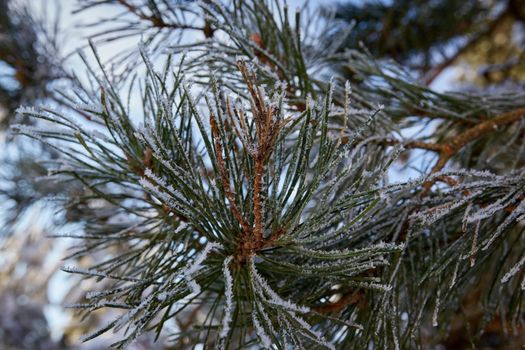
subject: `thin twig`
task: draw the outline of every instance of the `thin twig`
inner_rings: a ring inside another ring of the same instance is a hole
[[[461,133],[448,142],[440,146],[439,158],[430,173],[433,174],[442,170],[450,159],[460,151],[464,147],[471,142],[484,136],[494,131],[499,126],[510,124],[519,120],[525,116],[525,108],[521,108],[502,114],[494,118],[485,121]],[[433,181],[429,181],[424,184],[425,191],[428,191],[434,182]]]
[[[387,139],[385,140],[380,140],[379,144],[390,146],[397,145],[401,144],[404,147],[410,149],[421,149],[433,151],[438,153],[442,151],[443,146],[439,144],[434,143],[430,143],[419,141],[415,141],[403,142],[399,140],[395,139]]]
[[[228,172],[225,166],[222,154],[223,151],[218,128],[214,115],[210,115],[210,123],[213,137],[215,145],[217,161],[223,188],[230,206],[230,210],[245,232],[251,230],[250,227],[238,208],[237,207],[234,195],[230,187],[230,180]]]
[[[499,115],[495,117],[484,121],[470,128],[455,136],[447,142],[443,143],[433,143],[418,141],[414,141],[404,142],[400,140],[392,139],[380,140],[379,143],[388,146],[402,144],[405,148],[416,149],[422,149],[432,151],[438,153],[439,157],[436,163],[431,170],[429,174],[434,174],[440,171],[445,167],[449,160],[468,144],[494,131],[497,127],[507,125],[516,122],[525,116],[525,108],[520,108]],[[436,178],[436,180],[428,181],[424,184],[424,193],[427,193],[437,179],[448,183],[452,183],[450,178],[446,179],[442,178]]]
[[[267,248],[270,240],[272,243],[276,236],[273,232],[267,240],[264,239],[264,208],[262,200],[263,182],[263,178],[266,167],[274,148],[279,132],[285,122],[276,118],[276,109],[267,103],[263,95],[256,82],[255,75],[248,69],[243,61],[238,61],[238,67],[246,84],[249,93],[251,97],[250,101],[253,118],[255,125],[255,138],[252,139],[249,135],[244,135],[243,139],[247,142],[250,149],[249,153],[254,162],[254,170],[252,186],[253,215],[254,219],[253,226],[253,230],[245,230],[245,237],[242,238],[237,259],[239,261],[246,261],[248,256],[263,248]],[[241,127],[246,134],[248,129],[244,122],[244,117],[241,112],[240,119]],[[280,234],[285,230],[277,230]],[[237,134],[242,131],[236,129]]]
[[[154,15],[147,15],[142,12],[138,7],[131,4],[126,0],[117,0],[122,6],[126,7],[127,10],[135,15],[142,20],[148,21],[152,23],[154,27],[160,28],[183,29],[199,30],[207,33],[210,29],[206,27],[198,27],[190,25],[174,23],[168,23],[164,21],[162,17]]]

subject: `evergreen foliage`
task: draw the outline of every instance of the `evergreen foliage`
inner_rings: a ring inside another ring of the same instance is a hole
[[[347,36],[329,29],[333,17],[315,21],[308,17],[308,8],[292,13],[278,1],[191,2],[90,0],[82,3],[82,12],[98,6],[116,6],[123,14],[94,36],[91,47],[95,65],[84,58],[89,75],[86,84],[75,78],[76,89],[62,92],[62,100],[75,111],[50,107],[20,107],[17,112],[36,121],[34,125],[14,125],[15,132],[38,140],[62,156],[48,166],[50,178],[83,187],[81,191],[68,192],[62,208],[76,210],[83,232],[64,235],[80,242],[70,259],[93,262],[87,266],[66,266],[62,270],[100,281],[99,288],[89,292],[81,303],[70,305],[86,315],[104,307],[123,310],[121,316],[82,338],[88,341],[106,332],[123,330],[123,338],[113,345],[122,349],[144,332],[153,331],[158,336],[175,320],[179,321],[172,339],[180,348],[201,344],[210,348],[327,348],[331,349],[410,348],[442,343],[457,331],[449,323],[461,312],[467,320],[469,341],[477,343],[490,322],[502,322],[505,332],[518,332],[523,326],[524,255],[523,222],[525,216],[524,129],[525,103],[523,92],[493,94],[439,93],[417,83],[404,68],[395,63],[375,60],[366,49],[342,50],[342,45],[360,32],[349,31]],[[139,49],[119,53],[111,61],[115,69],[105,69],[95,46],[127,36],[141,36]],[[419,178],[398,182],[388,180],[392,164],[415,150],[422,154]],[[406,136],[406,130],[424,125],[434,127],[432,134]],[[439,41],[449,40],[452,33],[436,31]],[[132,102],[139,97],[142,108],[138,110]]]

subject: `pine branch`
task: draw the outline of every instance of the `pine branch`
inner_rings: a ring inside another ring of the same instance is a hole
[[[525,108],[521,108],[500,115],[485,121],[477,125],[466,130],[458,135],[454,136],[451,140],[443,144],[435,145],[439,151],[439,157],[436,163],[431,170],[431,175],[442,170],[450,159],[455,155],[464,147],[470,143],[496,130],[500,126],[511,124],[522,119],[525,115]],[[433,182],[428,182],[424,185],[425,191],[428,191],[433,184]]]
[[[159,313],[186,298],[196,299],[203,304],[202,294],[226,304],[216,341],[227,347],[233,335],[245,337],[243,342],[249,343],[257,336],[264,344],[270,339],[284,346],[279,339],[291,339],[298,344],[316,344],[323,347],[335,348],[320,331],[311,330],[317,314],[310,314],[310,305],[318,306],[320,302],[303,293],[305,284],[317,289],[316,293],[330,293],[324,278],[336,279],[363,289],[388,290],[377,278],[371,283],[360,281],[359,275],[387,264],[386,256],[403,249],[401,245],[387,244],[372,239],[358,242],[338,240],[341,230],[357,229],[367,221],[361,216],[377,204],[376,191],[352,192],[329,203],[325,201],[321,211],[312,211],[318,201],[333,195],[360,176],[360,170],[350,166],[366,155],[341,150],[340,138],[330,134],[328,123],[333,107],[331,94],[318,103],[311,102],[303,112],[285,118],[286,90],[282,85],[267,94],[255,74],[243,61],[239,61],[238,68],[246,86],[247,97],[230,100],[218,86],[212,85],[213,99],[206,98],[209,115],[209,131],[200,115],[197,102],[178,76],[170,89],[166,76],[157,74],[144,54],[147,73],[144,95],[144,127],[134,126],[117,92],[106,74],[97,78],[101,88],[99,93],[91,95],[96,105],[77,107],[105,127],[106,135],[90,133],[57,111],[20,108],[19,113],[60,125],[60,128],[18,128],[19,133],[36,138],[54,139],[71,147],[56,147],[71,163],[71,168],[54,170],[55,175],[68,176],[82,183],[92,191],[93,197],[112,203],[115,209],[109,216],[127,213],[138,218],[130,226],[114,227],[104,218],[86,213],[87,226],[86,245],[72,256],[90,255],[100,247],[129,244],[131,248],[88,269],[75,268],[67,270],[85,276],[108,280],[109,290],[91,292],[89,302],[78,306],[90,312],[107,305],[123,307],[125,316],[85,337],[90,339],[109,330],[130,326],[130,333],[114,346],[124,348],[148,328],[160,329],[170,316],[154,321]],[[195,145],[188,135],[189,125],[195,125],[200,135]],[[248,317],[234,310],[256,310],[256,317]],[[346,223],[345,218],[353,213],[362,213],[352,222]],[[256,334],[245,329],[251,325],[258,329]],[[271,181],[276,173],[285,181]],[[328,187],[323,180],[329,176],[333,179]],[[280,281],[284,279],[290,283],[280,287]],[[245,110],[242,102],[249,102],[249,109]],[[138,196],[136,192],[146,192],[148,196]],[[84,151],[74,149],[79,143]],[[342,166],[345,171],[333,172]],[[214,186],[222,182],[222,189]]]
[[[237,220],[241,225],[245,233],[246,232],[250,232],[251,228],[238,209],[236,204],[234,195],[231,191],[230,184],[230,178],[226,169],[222,155],[223,151],[222,147],[218,128],[217,123],[213,114],[210,114],[210,123],[213,136],[215,143],[217,161],[223,188],[225,192],[230,205],[230,209]]]
[[[163,19],[161,15],[155,14],[147,15],[140,9],[136,6],[133,5],[126,0],[117,0],[117,2],[127,9],[131,13],[135,15],[142,20],[150,22],[154,27],[161,28],[167,28],[177,30],[185,30],[189,29],[193,30],[197,30],[205,32],[209,30],[205,27],[201,27],[184,24],[172,23],[166,23]]]
[[[86,189],[66,205],[76,210],[85,232],[70,237],[81,241],[72,258],[88,256],[94,265],[68,271],[102,280],[79,306],[86,314],[103,307],[121,308],[123,315],[85,338],[89,339],[111,330],[129,329],[115,347],[125,347],[143,332],[154,328],[159,335],[168,320],[181,321],[186,310],[200,310],[205,318],[188,316],[187,332],[174,334],[174,338],[224,348],[274,347],[323,348],[400,348],[421,346],[428,340],[421,331],[440,326],[455,315],[455,301],[465,297],[482,276],[488,283],[476,303],[482,304],[487,320],[498,312],[491,302],[497,297],[499,307],[521,320],[522,263],[521,223],[525,214],[523,169],[516,146],[521,147],[521,128],[506,127],[524,119],[523,94],[470,95],[437,93],[410,80],[403,68],[356,51],[340,53],[338,45],[326,43],[326,35],[298,12],[290,17],[287,8],[253,0],[233,5],[216,2],[174,3],[152,1],[140,6],[121,0],[118,5],[140,20],[123,26],[137,35],[149,33],[139,51],[146,74],[138,85],[125,79],[138,65],[119,76],[108,75],[95,51],[98,68],[87,67],[93,87],[81,87],[63,94],[78,113],[48,108],[20,108],[19,114],[38,120],[34,127],[16,126],[17,132],[36,139],[60,153],[62,163],[49,164],[51,179],[66,179]],[[514,170],[475,171],[466,148],[493,133],[500,126],[513,136],[495,148],[512,155]],[[413,180],[391,185],[387,173],[404,148],[431,151],[440,157],[431,172]],[[183,45],[176,40],[181,28],[169,26],[185,14],[192,14],[223,34]],[[157,54],[164,48],[175,54],[190,50],[177,65],[169,54],[163,70],[157,73],[146,48]],[[439,127],[429,136],[400,139],[392,137],[430,120]],[[347,65],[353,74],[353,86],[343,83],[335,65]],[[142,109],[128,106],[134,95],[122,97],[124,87],[139,91]],[[431,188],[421,196],[421,188],[442,180],[447,186]],[[95,124],[75,122],[76,114],[82,114]],[[454,157],[458,170],[443,171]],[[328,81],[325,73],[335,73],[335,79]],[[92,204],[105,203],[102,211]]]

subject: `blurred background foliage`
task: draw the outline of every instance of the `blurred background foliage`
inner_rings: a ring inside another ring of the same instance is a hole
[[[420,77],[422,82],[428,85],[450,66],[460,66],[464,71],[456,78],[483,86],[501,84],[507,82],[522,84],[525,77],[524,48],[525,4],[524,0],[489,0],[485,1],[469,0],[398,0],[396,1],[363,1],[341,2],[335,7],[336,14],[335,18],[341,20],[343,29],[352,28],[346,42],[346,47],[353,48],[359,43],[363,43],[374,57],[391,58],[409,68]],[[340,35],[340,30],[333,35]]]

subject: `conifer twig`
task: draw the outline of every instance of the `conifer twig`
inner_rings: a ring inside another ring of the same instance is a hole
[[[430,173],[433,174],[442,170],[450,159],[456,154],[465,146],[471,142],[484,136],[495,130],[499,126],[510,124],[519,120],[525,116],[525,108],[520,108],[515,110],[504,113],[491,119],[485,121],[475,126],[470,128],[456,136],[448,142],[439,146],[440,150],[438,159]],[[424,184],[424,191],[427,192],[433,184],[433,181],[429,181]]]
[[[218,166],[223,188],[225,192],[226,197],[230,205],[230,209],[232,213],[242,227],[245,232],[250,231],[251,229],[240,211],[237,206],[235,200],[234,196],[230,188],[230,179],[222,157],[222,152],[223,152],[216,120],[214,116],[210,113],[210,123],[213,137],[215,142],[216,154]]]
[[[525,108],[519,108],[502,114],[484,121],[460,133],[447,142],[443,143],[432,143],[420,141],[414,141],[404,142],[394,139],[379,140],[381,144],[390,146],[392,145],[403,144],[404,148],[415,149],[421,149],[435,152],[439,154],[438,159],[429,174],[434,174],[442,170],[451,158],[459,152],[464,147],[471,142],[484,136],[494,131],[497,127],[510,124],[519,120],[525,116]],[[425,194],[436,180],[428,181],[424,184]],[[450,179],[445,179],[445,182],[450,182]],[[437,180],[442,179],[442,177],[438,177]]]
[[[148,21],[155,27],[159,28],[182,29],[188,29],[205,31],[207,27],[198,27],[190,25],[174,23],[169,23],[165,22],[161,16],[153,15],[147,15],[144,13],[137,7],[131,4],[126,0],[117,0],[119,4],[123,6],[131,13],[135,15],[142,20]]]
[[[254,245],[251,249],[261,249],[264,245],[264,237],[263,233],[264,229],[264,218],[263,207],[261,198],[262,186],[262,179],[266,164],[272,151],[282,123],[275,118],[275,112],[274,108],[266,103],[260,89],[256,86],[255,77],[247,68],[243,61],[239,61],[238,66],[241,73],[246,83],[251,99],[252,108],[256,128],[257,144],[252,146],[252,156],[254,160],[253,195],[253,206],[254,222],[252,236]]]

